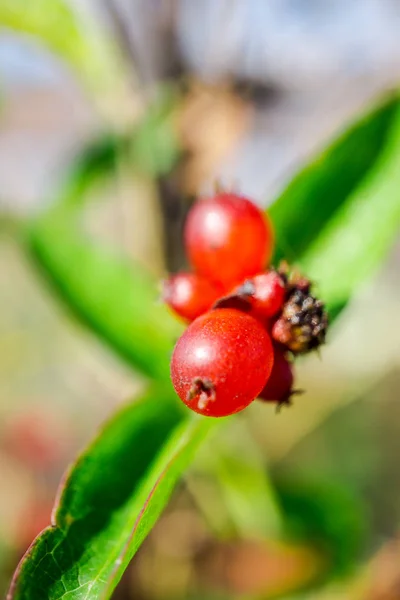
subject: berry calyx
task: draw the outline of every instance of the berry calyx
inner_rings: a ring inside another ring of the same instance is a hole
[[[221,293],[220,288],[200,275],[193,273],[178,273],[163,282],[162,297],[168,306],[179,316],[187,321],[191,321],[207,311],[213,304]]]
[[[201,316],[191,323],[176,344],[171,361],[171,376],[174,387],[181,400],[194,411],[206,416],[219,417],[230,415],[243,409],[256,398],[265,385],[272,369],[274,357],[272,345],[269,335],[261,323],[251,316],[235,309],[226,308],[213,310]]]
[[[249,299],[251,306],[251,314],[259,318],[270,318],[276,315],[282,308],[285,301],[286,293],[286,285],[284,280],[277,271],[271,270],[270,271],[258,274],[251,279],[247,279],[243,284],[236,289],[236,294]]]
[[[270,375],[265,386],[259,395],[259,399],[265,401],[274,401],[278,403],[278,407],[284,404],[290,404],[290,399],[293,394],[301,392],[292,389],[294,379],[293,364],[288,360],[287,355],[282,349],[274,345],[274,364]]]
[[[327,314],[324,308],[324,304],[306,291],[299,289],[294,289],[285,303],[281,314],[279,318],[274,324],[272,328],[272,336],[275,341],[283,345],[294,354],[302,354],[317,348],[324,343],[328,324]]]
[[[190,262],[198,273],[211,280],[223,284],[226,292],[245,279],[263,270],[271,258],[273,247],[273,234],[272,225],[269,220],[258,207],[246,198],[230,193],[221,193],[213,197],[196,202],[189,213],[186,223],[184,232],[186,248]]]

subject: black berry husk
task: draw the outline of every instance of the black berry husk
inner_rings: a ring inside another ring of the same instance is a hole
[[[285,303],[281,314],[275,323],[272,329],[272,335],[273,339],[283,345],[294,354],[303,354],[316,349],[325,342],[326,335],[328,324],[328,317],[323,303],[309,293],[309,286],[306,279],[302,277],[300,288],[293,283],[288,292],[288,297]]]

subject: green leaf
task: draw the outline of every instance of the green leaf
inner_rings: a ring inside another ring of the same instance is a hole
[[[68,170],[64,183],[60,191],[60,195],[58,199],[58,204],[68,205],[77,207],[84,204],[87,197],[87,192],[97,183],[109,180],[116,177],[119,158],[127,144],[127,139],[121,136],[108,134],[94,140],[81,150],[74,159]]]
[[[154,388],[142,399],[122,409],[106,426],[73,467],[64,483],[54,515],[54,524],[39,536],[23,558],[14,577],[9,597],[15,600],[57,600],[64,598],[70,600],[108,599],[127,565],[155,523],[167,502],[177,481],[190,462],[194,453],[214,421],[209,419],[182,420],[179,403]]]
[[[392,97],[354,126],[308,167],[294,179],[283,194],[272,206],[270,212],[277,231],[277,239],[284,240],[288,249],[287,258],[293,258],[316,285],[318,295],[327,303],[331,319],[338,315],[360,284],[371,275],[385,257],[400,230],[400,196],[398,192],[400,181],[400,118],[398,95]],[[279,250],[276,258],[281,258],[283,253]]]
[[[345,131],[341,137],[325,150],[294,178],[270,208],[269,213],[275,226],[277,245],[275,261],[285,258],[294,262],[301,260],[301,256],[368,174],[378,161],[384,151],[393,125],[396,120],[399,104],[399,96],[393,94],[358,122]]]
[[[172,121],[174,97],[165,93],[148,111],[136,128],[129,136],[106,135],[94,141],[78,155],[61,190],[55,206],[37,219],[29,228],[27,246],[35,261],[71,310],[88,326],[139,371],[155,379],[168,379],[170,354],[174,343],[181,333],[182,327],[159,300],[159,282],[153,280],[149,273],[139,266],[91,242],[80,226],[80,211],[92,186],[100,181],[115,177],[119,161],[129,159],[133,169],[153,175],[163,173],[165,168],[169,169],[179,154],[173,132]],[[140,151],[144,138],[148,139],[153,163],[140,162]]]
[[[83,81],[89,81],[93,86],[97,87],[99,83],[104,84],[115,81],[116,67],[112,45],[90,24],[82,19],[69,3],[63,0],[0,0],[0,22],[3,27],[9,28],[16,32],[33,36],[50,49],[71,64],[81,76]]]
[[[265,468],[265,458],[250,432],[246,418],[231,419],[226,427],[219,431],[212,444],[201,448],[193,478],[189,480],[189,487],[200,509],[215,529],[212,512],[217,511],[216,502],[220,502],[222,511],[226,514],[228,525],[220,518],[223,528],[218,523],[220,535],[229,535],[234,533],[245,538],[259,538],[264,539],[277,538],[281,533],[283,528],[282,515],[273,486]],[[209,503],[209,493],[204,499],[200,497],[201,481],[205,475],[212,483],[217,500]],[[196,485],[196,473],[201,474],[199,481],[200,485]]]
[[[160,90],[160,95],[156,103],[149,106],[143,119],[139,122],[131,139],[130,157],[133,167],[139,171],[154,177],[168,174],[179,159],[181,152],[174,115],[174,110],[177,104],[177,94],[171,89],[165,87]]]
[[[87,192],[94,184],[117,177],[119,166],[128,164],[134,174],[143,175],[153,178],[164,175],[171,171],[179,159],[181,152],[175,124],[174,115],[176,104],[176,97],[172,90],[162,88],[159,92],[157,100],[148,106],[146,111],[142,117],[128,133],[122,135],[107,133],[92,141],[78,153],[68,171],[58,199],[58,204],[67,204],[78,207],[83,204],[87,196]]]
[[[91,242],[81,229],[76,212],[66,207],[59,207],[39,219],[29,230],[27,240],[28,248],[36,263],[70,309],[77,317],[140,372],[155,379],[169,381],[169,360],[174,342],[180,334],[181,326],[158,299],[158,283],[151,278],[149,274],[137,265],[103,247]]]
[[[338,314],[358,286],[373,273],[385,257],[399,234],[400,228],[400,111],[398,113],[385,148],[376,164],[362,183],[350,196],[345,204],[340,208],[308,249],[301,262],[305,271],[310,278],[315,280],[318,286],[318,292],[327,303],[332,315]]]

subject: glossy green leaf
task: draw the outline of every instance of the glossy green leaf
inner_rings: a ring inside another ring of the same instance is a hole
[[[116,66],[112,59],[114,55],[111,46],[93,25],[83,20],[79,13],[73,9],[70,3],[64,0],[0,0],[0,24],[16,32],[33,36],[41,43],[70,63],[81,76],[83,80],[96,87],[100,84],[113,83],[116,72]]]
[[[277,247],[275,261],[285,258],[293,262],[300,261],[303,253],[308,250],[309,246],[336,214],[354,191],[359,186],[379,160],[385,149],[393,125],[396,120],[399,104],[399,97],[393,94],[361,120],[344,132],[341,137],[325,150],[294,178],[270,208],[269,213],[274,223],[276,233]]]
[[[37,538],[23,559],[14,577],[9,597],[16,600],[60,600],[64,598],[70,600],[96,600],[109,598],[127,565],[153,526],[168,500],[177,481],[190,462],[194,453],[214,422],[210,419],[182,420],[179,402],[154,388],[142,399],[122,409],[104,428],[98,437],[81,456],[68,475],[62,488],[54,514],[54,523]]]
[[[181,326],[159,300],[158,282],[139,266],[101,246],[92,242],[80,227],[76,213],[66,206],[53,210],[31,227],[28,237],[28,248],[36,263],[70,309],[85,324],[140,372],[155,379],[169,380],[169,360],[173,345],[181,331]]]

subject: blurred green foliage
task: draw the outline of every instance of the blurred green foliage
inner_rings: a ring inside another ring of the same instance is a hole
[[[363,511],[363,507],[359,500],[346,489],[335,483],[318,480],[307,482],[307,477],[293,477],[275,481],[278,497],[285,516],[286,531],[289,539],[310,543],[320,550],[326,561],[326,572],[321,574],[322,581],[334,577],[346,575],[353,570],[361,555],[360,551],[365,534],[366,516]]]
[[[16,32],[29,35],[65,60],[67,64],[71,65],[83,82],[94,90],[114,84],[119,75],[117,55],[115,50],[102,31],[97,28],[92,21],[84,20],[81,13],[76,11],[69,2],[62,0],[36,0],[32,3],[28,0],[0,0],[0,24]]]
[[[391,133],[391,129],[399,115],[399,97],[393,93],[378,106],[374,108],[353,125],[327,148],[323,151],[293,179],[271,207],[269,213],[274,222],[276,233],[276,248],[274,260],[278,261],[284,258],[293,261],[299,260],[321,234],[330,221],[365,179],[381,158]]]
[[[48,279],[57,289],[69,308],[99,336],[141,373],[158,380],[169,381],[169,360],[172,344],[181,331],[180,325],[169,313],[166,307],[160,302],[157,282],[137,264],[133,265],[126,259],[116,256],[101,245],[92,243],[79,225],[76,212],[62,207],[41,218],[29,231],[27,240],[32,256]]]
[[[74,206],[84,204],[87,200],[88,192],[97,184],[104,184],[115,179],[122,164],[128,164],[130,169],[135,173],[141,176],[152,177],[160,177],[171,171],[177,164],[182,152],[176,130],[175,123],[176,104],[179,98],[172,88],[163,88],[158,96],[135,126],[127,133],[122,134],[114,133],[107,133],[93,141],[77,154],[69,168],[57,204]]]
[[[286,247],[287,257],[293,256],[316,285],[320,296],[327,304],[331,320],[343,309],[358,285],[373,273],[384,258],[397,236],[400,224],[400,206],[398,195],[400,164],[400,123],[399,100],[397,94],[372,111],[344,135],[290,183],[286,190],[271,207],[270,212],[279,239]],[[276,258],[283,257],[281,245]]]

